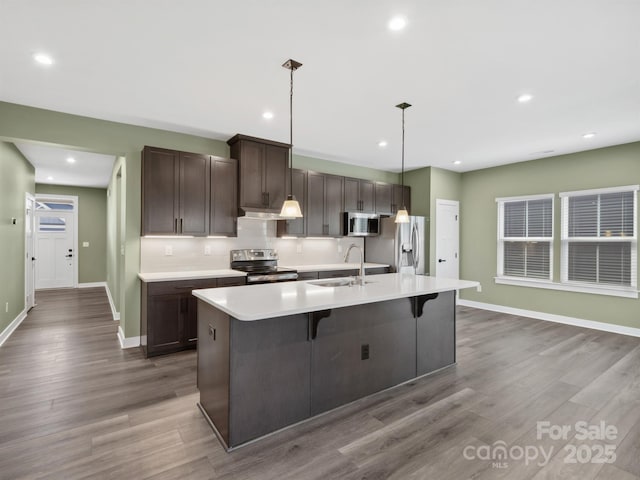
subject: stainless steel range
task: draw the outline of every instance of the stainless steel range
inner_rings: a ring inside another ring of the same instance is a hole
[[[274,282],[293,281],[298,279],[297,271],[293,269],[283,268],[277,266],[278,256],[276,250],[270,249],[241,249],[239,250],[230,250],[230,268],[236,270],[248,273],[246,278],[247,284],[269,283]]]

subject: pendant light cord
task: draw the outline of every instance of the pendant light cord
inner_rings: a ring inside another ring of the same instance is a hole
[[[404,172],[405,150],[405,109],[402,109],[402,162],[401,173],[402,195],[401,194],[402,202],[402,207],[406,210],[405,204],[404,191]]]
[[[290,181],[290,194],[293,198],[292,166],[293,164],[292,160],[293,154],[292,155],[293,143],[293,76],[294,68],[291,68],[290,77],[290,138],[289,159]]]

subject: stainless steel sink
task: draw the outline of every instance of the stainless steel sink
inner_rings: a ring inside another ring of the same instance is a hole
[[[353,286],[357,285],[355,278],[341,278],[339,279],[329,279],[325,280],[309,281],[308,283],[312,285],[320,286],[325,287],[336,287],[349,286]],[[365,285],[373,282],[365,280]]]

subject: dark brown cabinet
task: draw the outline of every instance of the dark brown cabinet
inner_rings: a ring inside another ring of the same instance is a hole
[[[345,177],[344,182],[344,210],[348,212],[359,211],[357,212],[374,213],[375,209],[375,197],[374,184],[372,181]]]
[[[393,198],[391,206],[391,213],[396,214],[398,210],[402,209],[403,205],[406,206],[407,210],[411,213],[411,188],[408,186],[397,185],[393,185]],[[404,193],[404,203],[403,200],[403,191]]]
[[[306,236],[306,225],[305,220],[306,214],[307,170],[293,169],[292,173],[293,187],[292,192],[299,204],[303,214],[303,218],[292,219],[288,220],[278,220],[277,231],[278,236]],[[287,192],[288,188],[289,180],[287,177]]]
[[[141,347],[147,357],[175,352],[196,347],[197,343],[197,300],[190,292],[195,289],[212,288],[226,286],[245,285],[245,277],[230,277],[217,279],[200,279],[180,281],[152,282],[142,282],[141,293]]]
[[[237,160],[217,157],[211,157],[211,177],[210,182],[211,186],[210,205],[209,233],[213,235],[237,236],[237,210],[238,206],[237,193]]]
[[[209,234],[209,207],[208,203],[210,184],[210,156],[150,147],[145,147],[142,154],[142,235],[180,235],[205,236]]]
[[[230,145],[231,157],[237,159],[239,163],[239,209],[262,210],[266,212],[278,213],[286,197],[286,182],[288,170],[288,159],[289,145],[237,134],[226,142]]]
[[[393,185],[391,184],[380,182],[376,182],[375,187],[375,212],[379,214],[390,215],[392,214],[392,207],[393,189]]]
[[[313,172],[308,172],[307,193],[307,236],[341,236],[343,204],[344,181],[344,177]]]

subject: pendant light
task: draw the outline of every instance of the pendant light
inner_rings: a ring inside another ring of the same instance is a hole
[[[289,158],[289,170],[290,174],[289,191],[287,198],[284,202],[280,214],[281,218],[298,218],[303,217],[299,204],[292,192],[293,186],[293,176],[292,172],[293,164],[293,156],[292,152],[293,146],[293,72],[303,65],[295,60],[289,59],[282,66],[290,70],[290,135]]]
[[[401,173],[402,195],[402,208],[397,211],[395,219],[395,223],[409,223],[409,214],[407,210],[405,205],[404,192],[404,167],[405,145],[405,110],[412,106],[404,101],[403,103],[396,105],[396,107],[402,109],[402,168]]]

